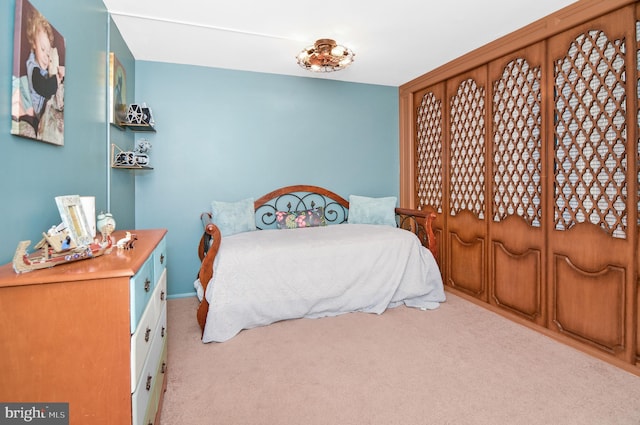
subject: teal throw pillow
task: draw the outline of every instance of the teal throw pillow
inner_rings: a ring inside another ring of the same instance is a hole
[[[249,198],[235,202],[211,201],[212,222],[220,229],[222,236],[228,236],[238,233],[256,230],[255,219],[254,198]]]
[[[388,197],[374,198],[354,195],[350,195],[349,200],[349,213],[347,222],[351,224],[366,224],[387,225],[396,227],[395,210],[397,199],[396,197]]]

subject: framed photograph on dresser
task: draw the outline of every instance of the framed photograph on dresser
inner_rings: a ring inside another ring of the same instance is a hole
[[[59,196],[55,198],[56,202],[61,218],[73,241],[79,246],[85,246],[91,244],[93,238],[91,234],[91,229],[84,210],[82,201],[79,195],[67,195],[65,196]]]

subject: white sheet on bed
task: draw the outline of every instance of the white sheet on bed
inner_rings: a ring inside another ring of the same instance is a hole
[[[359,224],[343,224],[321,227],[279,230],[262,230],[237,234],[223,238],[214,265],[214,274],[205,295],[210,305],[202,342],[226,341],[242,330],[269,324],[282,320],[305,317],[314,318],[356,311],[379,313],[402,303],[411,307],[433,309],[446,300],[440,272],[431,252],[422,246],[414,233],[388,226]],[[193,284],[202,296],[200,281]]]

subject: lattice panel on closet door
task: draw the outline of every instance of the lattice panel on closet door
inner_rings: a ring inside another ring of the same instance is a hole
[[[473,79],[467,79],[459,85],[455,95],[451,99],[451,109],[450,113],[451,127],[451,140],[450,195],[449,206],[451,217],[463,210],[468,210],[476,215],[480,219],[484,219],[485,209],[485,109],[485,88],[477,85]]]
[[[542,190],[541,174],[542,170],[541,145],[541,71],[539,67],[530,67],[525,59],[519,58],[512,61],[504,68],[501,78],[494,82],[493,111],[494,135],[494,149],[493,204],[493,218],[497,223],[511,215],[518,215],[533,227],[540,227],[542,216],[541,208]]]
[[[429,92],[424,95],[417,111],[417,130],[416,159],[417,163],[416,182],[416,195],[417,207],[432,206],[438,213],[442,213],[443,209],[442,133],[442,101],[436,98],[433,92]]]
[[[609,40],[603,31],[593,30],[576,38],[571,44],[565,57],[554,63],[555,95],[555,137],[556,141],[555,162],[555,228],[559,230],[568,229],[577,223],[588,222],[598,225],[614,237],[625,238],[627,229],[627,184],[626,180],[627,164],[626,143],[627,145],[625,82],[625,53],[624,40]]]

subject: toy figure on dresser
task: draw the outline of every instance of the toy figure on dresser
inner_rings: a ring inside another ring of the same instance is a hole
[[[88,245],[78,247],[69,235],[67,229],[62,224],[58,226],[54,226],[47,232],[43,232],[43,239],[34,247],[37,251],[31,254],[26,253],[31,241],[29,240],[19,242],[13,258],[13,268],[16,273],[22,273],[40,269],[49,268],[57,265],[100,256],[108,251],[112,245],[110,238],[107,243],[92,243]]]
[[[137,235],[135,234],[131,234],[128,230],[125,234],[125,237],[117,241],[116,245],[119,251],[120,250],[122,249],[127,250],[132,249],[134,248],[134,244],[137,239]]]
[[[111,252],[111,246],[115,243],[111,235],[115,229],[116,223],[111,213],[101,213],[97,216],[96,229],[101,233],[102,237],[101,243],[104,244],[109,243],[109,248],[108,252]]]

